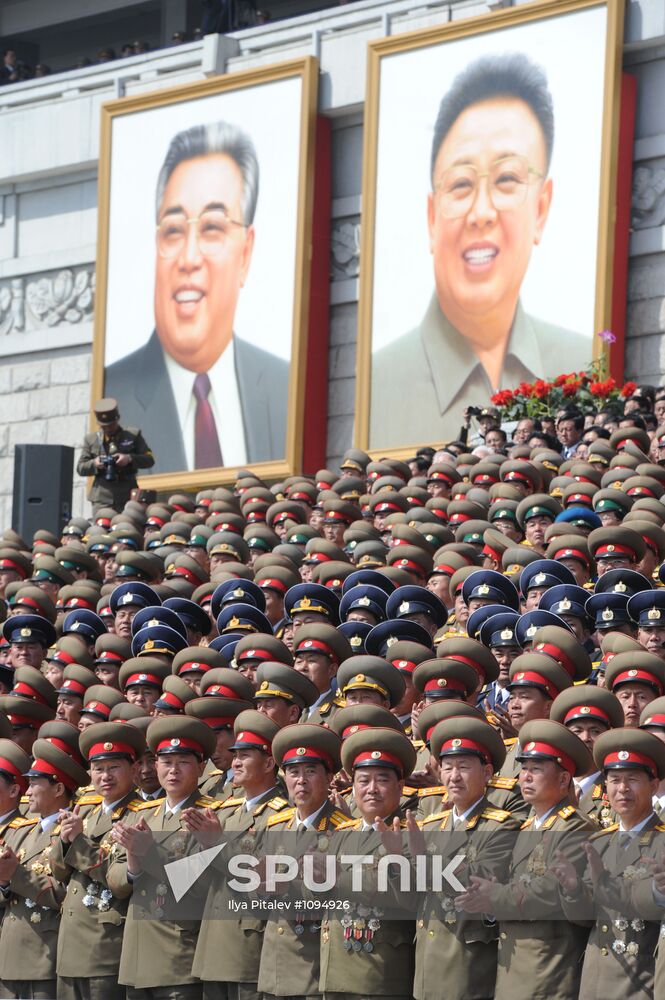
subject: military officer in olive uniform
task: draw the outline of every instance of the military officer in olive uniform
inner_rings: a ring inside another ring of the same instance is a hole
[[[265,921],[248,911],[237,918],[231,915],[228,891],[216,876],[213,862],[192,972],[202,980],[204,1000],[243,1000],[256,997]],[[217,837],[221,838],[220,822],[225,834],[246,834],[248,848],[253,843],[252,833],[265,829],[268,819],[288,806],[270,746],[279,729],[278,725],[266,715],[252,709],[241,712],[234,721],[233,767],[234,783],[245,794],[222,801],[218,811]],[[199,817],[191,815],[192,829],[197,829]],[[246,845],[243,837],[240,848]]]
[[[34,760],[26,773],[30,780],[28,795],[31,818],[16,818],[10,823],[5,835],[5,844],[0,854],[0,903],[6,908],[0,931],[0,997],[36,1000],[52,1000],[56,995],[56,948],[61,906],[65,895],[66,885],[53,877],[49,858],[59,835],[59,812],[69,807],[72,795],[79,786],[87,783],[87,772],[63,750],[46,740],[38,739],[33,746]]]
[[[328,799],[332,775],[339,770],[341,739],[335,733],[319,724],[292,724],[281,730],[273,741],[272,750],[275,761],[283,770],[291,806],[269,818],[266,827],[270,841],[267,848],[274,853],[287,853],[297,858],[316,849],[325,852],[329,843],[329,831],[335,830],[349,818]],[[320,930],[321,916],[316,910],[308,915],[294,910],[292,919],[269,920],[265,929],[258,983],[258,989],[266,1000],[272,997],[319,997]],[[297,880],[294,889],[298,898],[303,899],[302,884]]]
[[[488,781],[501,766],[505,757],[505,749],[499,733],[485,721],[466,716],[449,718],[438,723],[431,734],[430,743],[432,754],[440,761],[442,778],[447,792],[447,802],[442,810],[428,816],[421,824],[424,836],[444,859],[444,865],[460,853],[468,862],[462,879],[471,874],[502,878],[506,875],[519,822],[507,811],[493,807],[486,796]],[[417,923],[414,993],[416,1000],[465,1000],[469,997],[489,997],[493,995],[496,976],[498,930],[496,925],[467,917],[456,911],[452,892],[449,896],[431,893],[424,896]]]
[[[410,998],[413,994],[413,951],[414,925],[412,920],[382,920],[378,909],[364,906],[367,899],[349,891],[346,895],[351,908],[342,915],[328,915],[323,918],[321,930],[321,966],[320,989],[325,998],[332,1000],[348,1000],[359,997]],[[408,738],[402,732],[391,729],[358,729],[342,743],[342,761],[345,771],[353,776],[353,795],[361,817],[342,824],[334,834],[330,850],[334,854],[362,853],[376,858],[385,853],[383,841],[384,833],[402,822],[400,803],[405,780],[410,774],[416,761],[416,752]],[[343,880],[337,889],[344,891]],[[360,842],[358,836],[367,833]]]
[[[131,823],[126,818],[115,823],[111,836],[123,848],[107,872],[108,886],[115,896],[122,897],[131,889],[131,900],[127,914],[120,961],[119,982],[125,985],[128,1000],[143,1000],[147,995],[154,1000],[200,1000],[202,986],[191,970],[200,922],[191,918],[182,900],[175,906],[162,860],[166,854],[175,860],[187,854],[192,842],[183,817],[190,808],[212,810],[216,804],[212,799],[201,797],[198,786],[206,761],[215,748],[214,731],[200,720],[181,716],[156,718],[148,727],[146,737],[149,748],[156,755],[158,777],[165,792],[165,798],[144,802],[135,813]]]
[[[94,476],[89,496],[93,509],[93,517],[102,507],[110,506],[119,512],[129,500],[133,489],[137,488],[136,470],[149,469],[155,464],[155,458],[139,429],[121,427],[117,400],[109,397],[98,401],[93,408],[100,430],[85,435],[82,451],[77,464],[77,473],[81,476]]]
[[[471,889],[458,899],[458,904],[469,913],[494,915],[500,926],[495,1000],[577,1000],[581,965],[587,934],[586,930],[566,920],[560,903],[557,880],[551,868],[562,853],[576,871],[583,870],[586,859],[583,846],[594,827],[573,805],[570,798],[573,778],[594,769],[591,755],[580,739],[564,726],[551,720],[539,719],[524,724],[520,731],[517,758],[521,765],[520,784],[524,798],[534,811],[522,826],[513,848],[508,881],[502,885],[471,875]]]
[[[57,970],[59,1000],[124,1000],[125,989],[117,984],[129,889],[121,896],[114,896],[109,888],[106,876],[120,849],[110,836],[114,824],[129,812],[134,814],[143,803],[135,791],[136,761],[146,750],[144,734],[137,728],[117,722],[101,722],[89,726],[80,736],[80,750],[90,764],[92,784],[101,799],[82,819],[77,808],[61,817],[60,835],[51,854],[51,866],[55,877],[67,883],[67,894],[63,903],[58,942]]]
[[[658,913],[639,907],[637,917],[630,907],[640,900],[631,897],[640,884],[650,887],[651,859],[662,857],[665,828],[652,808],[652,796],[665,774],[665,744],[652,733],[635,729],[623,728],[608,731],[597,739],[593,752],[596,766],[604,772],[610,804],[618,817],[618,822],[590,837],[594,852],[584,876],[562,861],[554,869],[560,882],[564,912],[570,920],[591,919],[593,923],[584,958],[579,995],[580,1000],[647,1000],[660,994],[654,990],[654,954],[657,946],[662,949]]]

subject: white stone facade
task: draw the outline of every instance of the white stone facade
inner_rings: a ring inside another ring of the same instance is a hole
[[[247,30],[228,37],[209,36],[202,41],[0,89],[0,455],[0,526],[10,523],[14,443],[79,443],[87,425],[94,288],[99,107],[106,100],[308,54],[318,55],[321,67],[320,112],[331,117],[333,158],[328,461],[333,466],[352,439],[354,399],[363,107],[367,42],[386,34],[445,22],[505,5],[502,0],[419,3],[412,0],[362,0],[356,3]],[[634,157],[636,190],[658,193],[665,184],[665,10],[664,0],[627,0],[625,68],[638,77],[638,105]],[[636,214],[632,239],[627,315],[626,375],[643,381],[661,383],[665,365],[665,193],[649,212]],[[52,0],[30,0],[22,12],[50,7]],[[74,513],[83,512],[82,485],[76,483]],[[0,17],[0,35],[7,12],[25,5],[9,3]]]

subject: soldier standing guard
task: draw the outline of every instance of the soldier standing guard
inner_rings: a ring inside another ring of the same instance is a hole
[[[93,518],[102,507],[110,506],[119,512],[130,498],[132,490],[137,488],[136,470],[152,468],[155,458],[139,429],[121,427],[117,400],[109,397],[95,403],[93,408],[100,430],[85,435],[82,451],[77,464],[77,473],[81,476],[91,476],[95,477],[88,496],[93,508]]]

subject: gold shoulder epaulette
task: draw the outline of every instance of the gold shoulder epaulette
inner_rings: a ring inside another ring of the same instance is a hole
[[[507,747],[511,747],[515,744],[517,743],[517,737],[508,737],[510,738],[505,738],[503,741],[505,746]]]
[[[448,816],[452,810],[450,809],[434,813],[420,820],[420,825],[423,826],[427,825],[433,822],[441,820]]]
[[[267,827],[271,827],[278,824],[287,822],[294,817],[296,811],[294,806],[290,808],[283,810],[270,817],[267,822]]]
[[[508,790],[513,790],[518,783],[518,779],[516,777],[512,777],[496,775],[491,778],[488,783],[490,787]]]
[[[481,814],[482,818],[499,822],[500,823],[505,821],[510,818],[512,814],[510,811],[494,808],[485,808]]]
[[[219,808],[222,803],[218,800],[204,794],[195,801],[195,806],[199,808],[209,808],[215,810]]]
[[[267,804],[273,809],[282,810],[288,806],[288,800],[280,796],[274,796]]]
[[[601,799],[603,795],[603,787],[599,784],[594,784],[591,795],[593,801],[594,800]]]
[[[571,805],[563,806],[558,812],[558,816],[563,819],[568,819],[572,816],[576,814],[577,811],[575,807]]]
[[[349,820],[348,815],[340,810],[335,810],[330,817],[330,823],[337,829],[338,829]]]
[[[432,795],[440,795],[446,792],[445,786],[440,785],[438,786],[431,786],[422,788],[417,790],[418,797],[426,797]]]
[[[79,797],[85,794],[90,792],[94,792],[94,786],[91,784],[84,786],[79,786],[77,789],[75,794]]]
[[[662,823],[657,825],[656,824],[655,831],[660,832],[664,832],[665,830],[665,824]]]
[[[39,822],[38,818],[31,818],[17,817],[9,823],[9,829],[16,829],[35,825]]]
[[[95,793],[85,793],[75,800],[75,804],[79,806],[84,805],[94,805],[102,803],[102,796]]]
[[[224,808],[235,807],[242,805],[245,801],[245,797],[233,797],[227,799],[220,803],[220,808]]]
[[[615,823],[610,826],[592,833],[589,838],[590,840],[594,840],[604,835],[616,832],[619,828],[619,824]]]
[[[226,772],[216,768],[214,769],[213,769],[208,773],[207,778],[209,778],[215,776],[219,776],[226,773]]]
[[[351,829],[359,829],[362,823],[361,819],[348,819],[344,822],[336,829],[340,830]]]
[[[133,800],[128,804],[127,808],[132,811],[138,811],[157,807],[163,803],[163,798],[148,800],[141,800],[139,799]]]

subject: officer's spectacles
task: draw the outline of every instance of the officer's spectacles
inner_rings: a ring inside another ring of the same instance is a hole
[[[204,211],[200,216],[188,218],[183,215],[168,215],[157,225],[157,250],[162,258],[171,259],[180,255],[186,244],[190,225],[196,225],[196,242],[202,256],[213,257],[221,254],[233,227],[247,228],[245,223],[230,218],[226,212],[220,209]]]
[[[535,179],[542,179],[545,175],[529,165],[528,160],[524,156],[514,155],[498,159],[491,164],[488,171],[481,172],[472,164],[458,164],[446,170],[434,188],[438,205],[444,217],[450,219],[460,218],[469,212],[476,199],[481,179],[487,179],[489,198],[496,211],[500,212],[515,209],[524,204],[529,186]]]

